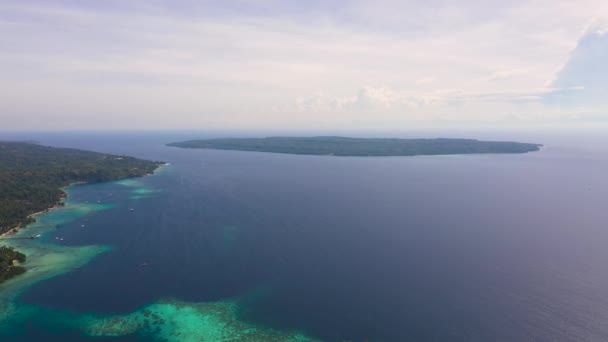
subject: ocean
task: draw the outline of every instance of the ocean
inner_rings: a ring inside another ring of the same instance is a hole
[[[34,140],[44,144],[128,155],[171,163],[150,176],[124,181],[72,186],[66,208],[42,215],[30,231],[41,231],[41,240],[18,242],[41,260],[39,270],[48,267],[46,275],[25,283],[0,287],[0,298],[10,302],[0,324],[0,341],[286,341],[377,342],[426,341],[608,341],[608,177],[608,140],[599,134],[537,133],[498,134],[474,132],[464,137],[543,143],[542,151],[526,154],[399,157],[336,157],[172,148],[164,143],[214,135],[209,133],[149,132],[22,133],[0,134],[0,139]]]

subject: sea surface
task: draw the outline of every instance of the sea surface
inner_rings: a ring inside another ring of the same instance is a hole
[[[44,144],[128,155],[171,163],[150,176],[131,180],[69,187],[67,207],[42,215],[29,232],[41,232],[42,238],[34,241],[16,240],[12,243],[39,254],[39,264],[49,267],[45,277],[2,287],[10,304],[0,324],[0,341],[216,341],[220,338],[248,341],[590,341],[608,341],[608,139],[601,134],[549,133],[474,133],[463,137],[519,141],[545,144],[542,151],[529,154],[403,157],[335,157],[171,148],[163,145],[174,141],[215,136],[210,133],[73,132],[0,134],[0,139],[34,140]]]

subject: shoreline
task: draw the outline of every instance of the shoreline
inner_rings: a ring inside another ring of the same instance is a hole
[[[70,187],[82,184],[90,184],[97,183],[94,181],[77,181],[64,186],[58,188],[62,194],[55,204],[52,206],[40,211],[32,213],[27,215],[26,219],[32,218],[35,220],[32,222],[28,222],[25,226],[21,226],[22,223],[15,227],[11,228],[5,232],[0,234],[0,241],[5,238],[9,236],[13,235],[28,227],[30,225],[36,222],[35,219],[38,216],[49,212],[62,207],[69,194],[65,191]],[[109,181],[110,182],[114,182],[123,180],[128,179],[139,178],[154,175],[161,167],[165,167],[170,165],[169,163],[161,162],[152,172],[139,176],[128,177]],[[109,182],[107,181],[102,181],[101,183]]]
[[[67,185],[59,188],[62,194],[58,201],[52,206],[43,210],[36,212],[27,215],[26,219],[34,219],[34,221],[29,223],[22,227],[21,224],[8,230],[0,235],[0,240],[8,236],[13,235],[26,228],[30,225],[36,222],[35,219],[36,217],[62,207],[65,200],[68,196],[67,192],[64,190],[70,187],[80,184],[85,184],[88,182],[80,181],[78,182],[74,182]]]

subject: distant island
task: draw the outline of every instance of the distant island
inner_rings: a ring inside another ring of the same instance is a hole
[[[199,148],[229,150],[266,152],[311,155],[360,156],[404,156],[472,154],[525,153],[540,150],[541,144],[495,141],[482,141],[471,139],[448,139],[444,138],[430,139],[365,138],[355,138],[331,136],[319,136],[317,137],[277,137],[255,138],[223,138],[185,141],[166,144],[170,146],[184,148]]]
[[[106,154],[74,149],[48,147],[26,142],[0,142],[0,234],[10,233],[34,220],[31,215],[60,204],[65,193],[60,189],[76,182],[101,182],[141,176],[151,173],[163,163],[143,160],[131,157]],[[25,255],[6,247],[0,247],[0,282],[25,271],[22,267],[13,262],[25,262]]]

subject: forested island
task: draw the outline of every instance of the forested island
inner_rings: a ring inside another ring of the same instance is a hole
[[[14,229],[24,226],[34,220],[30,215],[42,211],[59,204],[61,199],[65,196],[61,188],[77,182],[100,182],[141,176],[152,173],[155,169],[163,163],[144,160],[131,157],[106,154],[67,148],[57,148],[42,146],[34,143],[16,142],[0,142],[0,234],[6,233]],[[6,247],[0,247],[0,282],[21,272],[18,266],[13,265],[13,260],[25,261],[24,255]]]
[[[541,144],[497,141],[482,141],[471,139],[448,139],[444,138],[430,139],[365,138],[356,138],[329,136],[320,136],[318,137],[277,137],[255,138],[222,138],[198,140],[171,143],[167,146],[186,148],[202,148],[227,150],[250,151],[313,155],[360,156],[405,156],[428,155],[479,154],[486,153],[524,153],[540,150]]]

